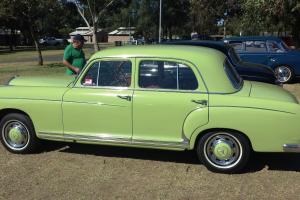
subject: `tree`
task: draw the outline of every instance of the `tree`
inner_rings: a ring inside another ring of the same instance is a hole
[[[23,32],[28,32],[30,35],[35,45],[36,50],[38,53],[38,64],[43,66],[43,59],[40,47],[38,41],[38,36],[40,31],[40,27],[41,19],[45,14],[45,13],[51,13],[51,9],[59,2],[56,0],[42,0],[44,1],[36,0],[24,0],[20,1],[16,0],[1,0],[0,2],[1,12],[6,18],[12,21],[16,22],[17,27]]]
[[[89,29],[93,32],[93,36],[94,50],[97,51],[99,50],[97,35],[99,20],[101,16],[109,6],[110,6],[117,0],[84,0],[80,1],[74,1],[75,4],[77,8],[78,12],[86,24]],[[84,15],[84,10],[88,11],[89,17],[89,21],[85,14]],[[91,22],[92,26],[90,24]]]
[[[139,0],[141,1],[137,1],[135,6],[136,6],[138,22],[137,20],[136,24],[136,28],[137,34],[143,35],[146,40],[154,40],[158,35],[158,23],[159,17],[158,15],[159,3],[158,1],[148,0]]]

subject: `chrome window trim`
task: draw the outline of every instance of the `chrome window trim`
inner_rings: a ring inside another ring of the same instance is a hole
[[[97,87],[99,84],[99,76],[100,72],[101,62],[98,62],[98,66],[97,77]]]
[[[84,74],[89,68],[91,66],[90,63],[92,63],[95,61],[100,61],[104,59],[117,59],[121,60],[136,59],[159,59],[163,60],[164,59],[171,60],[175,60],[184,62],[189,64],[193,66],[193,67],[196,71],[200,77],[203,83],[204,88],[206,91],[207,94],[209,91],[204,79],[200,71],[196,65],[190,61],[183,59],[171,57],[161,57],[143,56],[138,56],[134,55],[132,56],[121,57],[119,56],[107,56],[96,58],[93,59],[89,61],[80,73],[80,74],[77,75],[73,83],[73,87],[75,87],[80,78],[84,75],[81,74]],[[134,84],[129,87],[127,88],[133,88]],[[199,88],[199,81],[197,78],[198,84],[198,90]],[[135,65],[137,65],[137,63],[135,60]],[[98,88],[97,86],[94,88]],[[79,88],[81,87],[77,87],[75,88]],[[133,65],[132,68],[134,67]],[[114,86],[113,88],[115,88]],[[131,63],[131,60],[130,61]],[[135,81],[134,82],[135,84]]]
[[[134,89],[140,91],[152,91],[165,92],[163,91],[170,92],[181,92],[182,94],[182,91],[185,93],[203,93],[207,94],[208,92],[208,88],[197,66],[195,65],[191,62],[186,60],[173,58],[155,57],[135,57],[141,60],[140,61],[138,64],[136,61],[136,66],[138,70],[137,69],[138,77],[139,79],[139,75],[140,63],[143,61],[156,61],[169,62],[173,62],[177,64],[177,89],[173,89],[153,88],[144,88],[140,87],[139,83],[137,80],[138,87]],[[185,65],[187,67],[192,70],[197,82],[197,88],[194,90],[182,90],[179,87],[179,64]],[[194,68],[200,77],[203,83],[204,87],[207,92],[200,92],[200,85],[195,72],[194,72],[193,68]],[[191,64],[194,67],[192,68],[190,67]],[[184,64],[186,63],[190,64],[190,65]],[[150,60],[145,60],[147,59],[152,59]],[[155,59],[159,59],[160,60],[155,60]],[[182,62],[177,62],[180,61]]]
[[[188,93],[203,94],[209,94],[206,92],[204,92],[192,90],[175,90],[169,89],[153,88],[137,88],[133,90],[136,91],[142,91],[151,92],[149,91],[154,92],[164,92],[179,93]]]
[[[131,59],[159,59],[163,60],[164,59],[181,61],[189,64],[192,65],[200,77],[203,83],[205,91],[207,92],[199,91],[195,91],[195,93],[204,94],[217,94],[221,95],[234,94],[238,92],[242,89],[243,85],[243,83],[240,88],[240,89],[233,92],[228,93],[224,92],[210,92],[206,83],[200,71],[196,65],[190,61],[183,59],[171,57],[161,57],[141,56],[128,56],[124,57],[116,56],[106,56],[104,57],[94,58],[87,63],[86,66],[75,79],[73,83],[73,88],[87,88],[87,86],[83,87],[76,87],[76,85],[82,75],[84,71],[86,71],[92,62],[97,61],[104,59],[118,59],[122,60]],[[90,87],[88,88],[95,89],[102,89],[123,90],[131,90],[136,91],[134,90],[148,91],[169,92],[181,92],[181,93],[185,92],[189,93],[192,91],[188,91],[180,90],[182,91],[172,90],[154,90],[150,88],[146,90],[142,90],[139,88],[133,88],[134,85],[129,86],[128,88],[124,87]],[[135,65],[137,65],[137,63],[135,60]]]

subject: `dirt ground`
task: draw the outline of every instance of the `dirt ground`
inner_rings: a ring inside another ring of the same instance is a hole
[[[247,199],[300,199],[300,156],[296,154],[254,154],[247,168],[244,173],[232,175],[217,174],[208,171],[195,157],[194,152],[178,152],[98,146],[82,145],[68,146],[67,144],[50,142],[44,145],[44,152],[32,155],[13,155],[0,147],[0,199],[100,199],[136,199],[163,200],[168,199],[172,200],[213,199],[234,199],[238,200]]]
[[[197,160],[194,152],[177,152],[132,148],[111,147],[92,145],[72,145],[64,143],[46,142],[43,146],[43,152],[31,155],[16,155],[9,153],[0,145],[0,200],[20,199],[24,200],[57,199],[108,199],[133,200],[138,199],[161,200],[225,199],[238,200],[251,199],[255,200],[259,199],[300,199],[300,154],[276,154],[254,153],[244,173],[231,175],[218,174],[210,172]],[[284,86],[300,98],[300,84]],[[55,69],[55,74],[64,70]]]

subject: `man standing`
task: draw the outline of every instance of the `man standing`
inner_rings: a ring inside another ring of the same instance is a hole
[[[67,68],[66,74],[70,75],[79,74],[79,73],[82,69],[84,66],[86,62],[85,59],[85,55],[82,49],[85,40],[83,36],[79,34],[78,34],[73,37],[73,43],[69,44],[65,49],[64,52],[63,63]]]

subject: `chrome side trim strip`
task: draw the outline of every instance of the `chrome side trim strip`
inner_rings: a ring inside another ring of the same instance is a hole
[[[184,140],[181,142],[156,141],[152,140],[148,140],[134,139],[123,137],[113,137],[109,135],[90,136],[86,135],[75,135],[67,134],[51,133],[39,132],[38,134],[39,138],[43,139],[56,140],[61,140],[79,142],[97,142],[101,143],[120,144],[126,144],[136,146],[160,147],[174,148],[179,149],[188,149],[189,145],[189,141],[188,140]]]
[[[244,106],[239,106],[223,105],[210,105],[209,107],[213,108],[214,107],[219,107],[223,108],[227,107],[234,108],[241,108],[252,109],[265,110],[270,111],[274,111],[288,114],[292,114],[295,115],[296,113],[289,112],[280,110],[272,109],[258,107]]]
[[[189,146],[189,142],[185,141],[179,142],[173,142],[159,141],[143,140],[132,140],[132,144],[135,145],[147,146],[162,147],[167,147],[174,148],[187,149]]]
[[[284,144],[283,147],[283,151],[286,152],[296,153],[300,153],[300,144]]]

